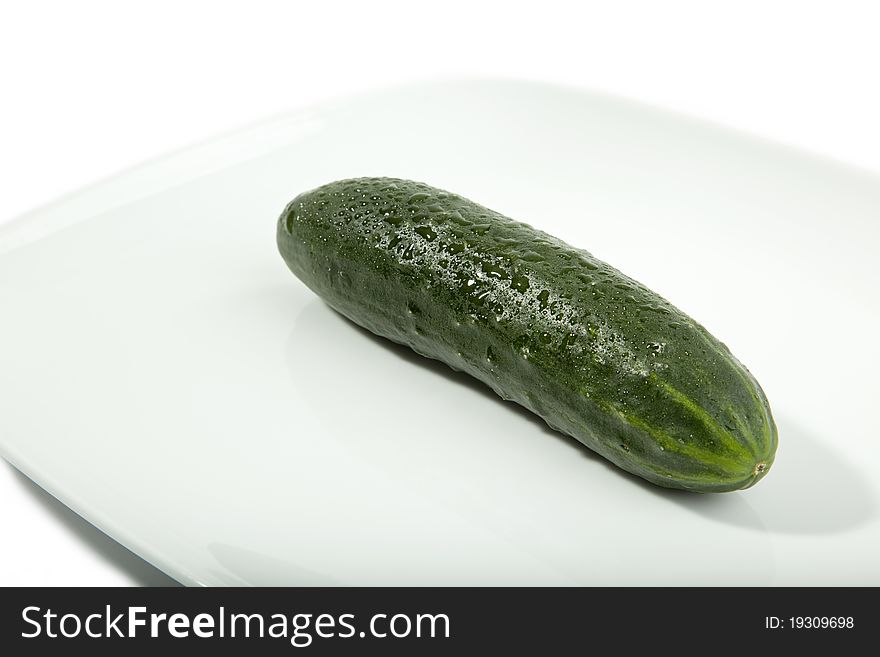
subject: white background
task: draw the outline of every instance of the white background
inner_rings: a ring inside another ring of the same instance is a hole
[[[0,6],[0,222],[138,162],[267,116],[362,90],[418,79],[472,77],[524,78],[588,87],[683,112],[880,171],[880,38],[880,9],[872,2],[619,2],[586,3],[442,2],[250,2],[20,2]],[[58,505],[7,466],[0,467],[3,533],[0,543],[0,585],[97,585],[166,583],[162,576]]]

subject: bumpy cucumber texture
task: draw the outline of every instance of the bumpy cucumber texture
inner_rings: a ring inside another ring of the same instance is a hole
[[[334,182],[300,195],[286,206],[276,226],[280,252],[292,272],[337,311],[369,330],[482,380],[504,399],[515,401],[625,470],[660,486],[705,492],[723,492],[749,487],[766,474],[774,459],[778,436],[765,395],[748,370],[699,324],[646,287],[578,248],[456,195],[417,182],[387,178],[361,178]]]

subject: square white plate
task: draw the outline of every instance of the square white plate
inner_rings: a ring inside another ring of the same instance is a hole
[[[878,492],[880,458],[875,425],[880,225],[880,180],[869,174],[650,108],[574,90],[511,82],[447,82],[387,90],[278,118],[138,167],[0,227],[0,454],[94,525],[185,584],[547,584],[880,584]],[[667,297],[728,344],[764,386],[779,424],[780,446],[774,469],[754,489],[704,497],[662,490],[632,478],[469,379],[372,336],[336,315],[290,274],[275,249],[275,220],[286,202],[299,192],[338,178],[364,175],[408,177],[451,190],[582,246]]]

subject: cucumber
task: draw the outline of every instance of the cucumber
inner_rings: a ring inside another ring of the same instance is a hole
[[[387,177],[340,180],[301,194],[287,205],[277,223],[278,250],[293,273],[338,312],[369,330],[480,379],[502,397],[532,410],[553,428],[571,436],[626,471],[661,486],[703,492],[721,492],[747,488],[768,473],[777,447],[777,432],[765,395],[755,379],[727,348],[693,320],[652,291],[581,249],[456,195],[416,182]]]

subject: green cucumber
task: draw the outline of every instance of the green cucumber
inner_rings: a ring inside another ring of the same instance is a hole
[[[333,308],[364,328],[482,380],[505,399],[515,401],[625,470],[661,486],[704,492],[723,492],[749,487],[766,474],[774,459],[778,436],[764,392],[746,368],[699,324],[646,287],[578,248],[456,195],[417,182],[387,178],[361,178],[335,182],[301,194],[288,204],[277,222],[277,245],[290,270]]]

